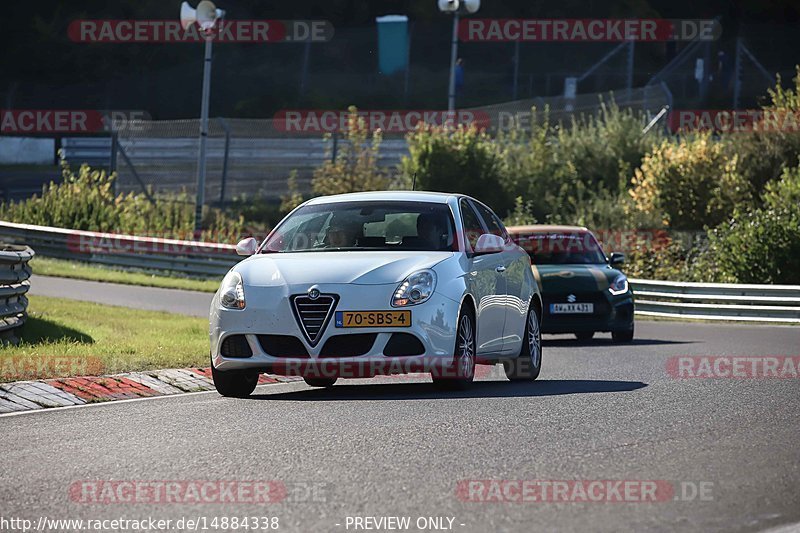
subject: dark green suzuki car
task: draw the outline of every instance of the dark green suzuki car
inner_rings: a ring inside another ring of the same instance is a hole
[[[585,227],[532,225],[507,228],[513,240],[529,253],[535,277],[540,286],[543,302],[542,333],[573,333],[580,340],[590,340],[596,332],[610,332],[615,342],[630,342],[634,335],[634,308],[633,295],[626,277],[617,267],[624,262],[624,254],[614,253],[607,257],[592,232]]]

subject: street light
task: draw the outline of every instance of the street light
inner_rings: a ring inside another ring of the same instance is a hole
[[[455,108],[455,70],[457,58],[458,42],[458,27],[460,14],[465,13],[472,14],[478,11],[480,6],[480,0],[438,0],[438,6],[440,11],[453,14],[453,23],[451,47],[451,59],[448,98],[448,110],[451,114]]]
[[[180,20],[184,31],[195,23],[199,25],[205,39],[205,54],[203,74],[201,111],[200,140],[198,159],[197,190],[195,216],[195,232],[198,236],[202,228],[202,211],[204,203],[206,170],[206,148],[208,133],[208,124],[212,54],[212,48],[213,32],[218,22],[224,18],[225,12],[218,8],[209,0],[202,0],[194,10],[186,1],[181,4]]]

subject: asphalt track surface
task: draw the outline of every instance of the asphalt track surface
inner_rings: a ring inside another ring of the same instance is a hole
[[[634,343],[616,346],[606,334],[586,343],[559,336],[545,336],[543,372],[534,384],[511,384],[493,372],[465,392],[439,392],[423,377],[395,377],[342,381],[330,390],[312,389],[301,383],[262,386],[248,399],[224,399],[215,392],[38,412],[0,418],[0,518],[162,519],[262,516],[279,517],[280,531],[359,531],[347,517],[410,516],[412,532],[419,517],[453,517],[452,531],[751,531],[800,529],[800,379],[674,379],[666,369],[671,356],[749,356],[800,353],[800,328],[640,321]],[[194,503],[82,503],[70,497],[69,486],[80,480],[274,480],[286,485],[289,497],[278,503],[244,504]],[[461,499],[456,491],[460,480],[658,480],[670,483],[677,491],[668,501],[639,503],[573,502],[474,502]],[[706,495],[692,494],[702,486]]]
[[[208,317],[210,304],[213,297],[212,293],[182,290],[135,286],[109,283],[103,283],[65,278],[33,275],[31,279],[30,295],[38,295],[56,297],[156,311],[164,311],[200,317]]]

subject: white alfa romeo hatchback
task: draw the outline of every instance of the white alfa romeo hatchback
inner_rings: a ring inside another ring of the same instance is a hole
[[[535,380],[541,368],[540,322],[542,314],[541,297],[531,269],[529,255],[511,240],[498,217],[486,205],[463,195],[422,192],[370,192],[315,198],[301,205],[284,218],[261,244],[251,237],[237,244],[238,254],[248,256],[226,275],[212,302],[210,312],[210,337],[213,377],[217,390],[224,396],[245,397],[255,389],[260,372],[302,376],[310,386],[332,386],[339,377],[359,377],[410,372],[431,372],[435,384],[448,388],[464,388],[473,381],[476,364],[503,364],[509,380]]]

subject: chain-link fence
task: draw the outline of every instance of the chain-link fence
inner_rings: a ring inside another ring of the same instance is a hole
[[[285,121],[273,120],[215,118],[210,120],[207,148],[206,198],[209,203],[220,204],[235,197],[254,196],[275,200],[287,192],[287,179],[295,171],[300,191],[307,192],[314,169],[335,156],[344,141],[338,128],[324,137],[319,131],[287,128]],[[122,192],[151,188],[156,191],[196,191],[199,120],[143,121],[126,123],[111,139],[91,138],[65,140],[66,159],[76,164],[86,160],[118,171],[117,189]],[[528,99],[462,110],[458,113],[473,117],[476,122],[490,131],[508,128],[515,123],[523,128],[530,127],[532,120],[543,121],[546,111],[551,123],[568,122],[573,116],[597,113],[603,103],[614,103],[621,108],[640,113],[644,122],[671,103],[669,93],[660,85],[610,93]],[[381,144],[379,164],[394,170],[408,150],[403,130],[389,130]],[[405,125],[415,125],[406,120]],[[335,112],[338,116],[347,112]]]

